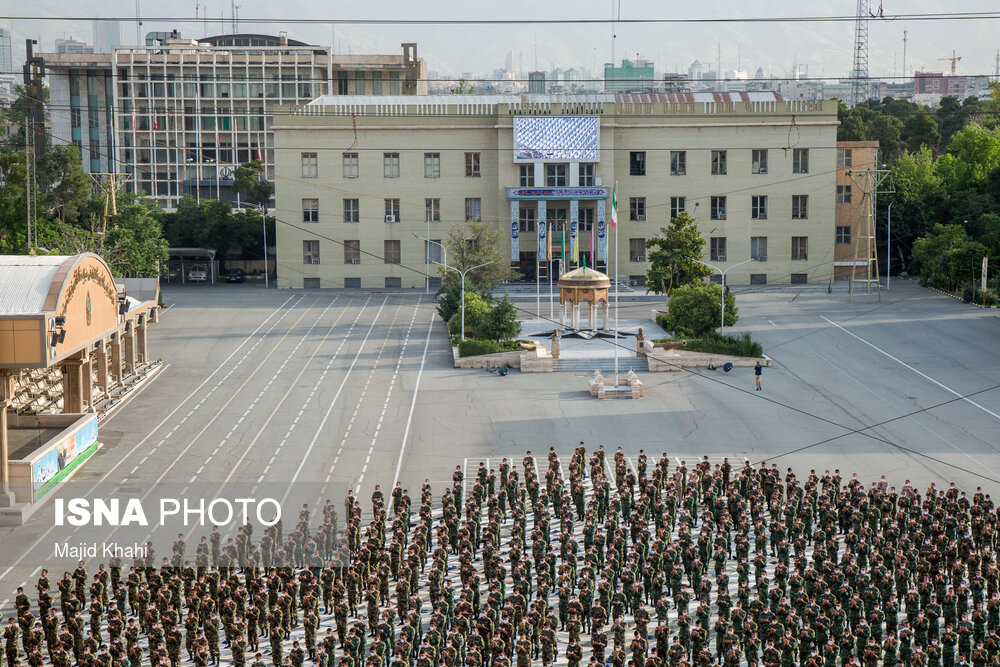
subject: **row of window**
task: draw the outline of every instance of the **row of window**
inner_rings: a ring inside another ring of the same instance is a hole
[[[629,155],[629,176],[645,176],[647,172],[647,151],[631,151]],[[670,151],[669,168],[670,175],[678,176],[687,174],[687,150]],[[715,175],[726,175],[728,171],[728,150],[711,150],[710,174]],[[768,174],[768,149],[751,149],[751,174]],[[792,172],[796,174],[809,174],[809,149],[792,149]]]
[[[308,223],[318,223],[320,217],[319,198],[302,198],[302,221]],[[360,223],[360,199],[354,198],[344,198],[343,203],[343,223]],[[400,202],[399,198],[384,198],[384,218],[386,223],[395,223],[401,221]],[[480,198],[465,198],[465,222],[480,222],[482,218],[482,204]],[[425,203],[424,219],[428,222],[441,222],[441,206],[439,198],[426,198]]]
[[[383,264],[401,264],[401,240],[383,240],[382,258]],[[727,262],[727,237],[709,237],[709,251],[710,261]],[[755,236],[750,238],[750,257],[758,261],[768,261],[768,236]],[[809,236],[792,236],[791,241],[791,260],[796,261],[808,260]],[[361,251],[360,240],[344,240],[343,245],[343,264],[361,264]],[[642,263],[646,261],[646,238],[630,238],[629,243],[629,261],[635,263]],[[303,240],[303,264],[320,264],[320,246],[318,240]],[[425,261],[441,262],[441,239],[432,239],[424,242]],[[837,226],[836,231],[836,243],[849,245],[851,237],[851,226]]]
[[[342,173],[344,178],[360,178],[360,165],[359,152],[344,152],[342,156]],[[401,173],[400,152],[384,152],[383,157],[383,177],[388,178],[399,178]],[[301,178],[318,178],[319,174],[318,164],[318,153],[312,152],[303,152],[301,156]],[[424,153],[424,178],[439,178],[441,174],[441,153]],[[476,178],[481,177],[481,154],[477,152],[466,152],[465,157],[465,177]]]
[[[383,264],[401,264],[401,240],[383,240],[382,258]],[[361,240],[344,240],[343,245],[343,264],[361,264]],[[303,264],[320,264],[320,240],[303,240]],[[440,239],[433,239],[425,242],[425,260],[431,262],[440,262],[442,255],[442,243]]]

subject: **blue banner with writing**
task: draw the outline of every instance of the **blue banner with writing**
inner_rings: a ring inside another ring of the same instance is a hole
[[[511,225],[511,251],[510,258],[512,262],[520,260],[519,249],[519,205],[517,201],[510,201]]]
[[[597,260],[607,262],[608,245],[606,221],[605,200],[598,201],[597,222]]]
[[[536,212],[538,235],[538,257],[540,261],[549,259],[547,244],[547,207],[545,201],[539,201]]]

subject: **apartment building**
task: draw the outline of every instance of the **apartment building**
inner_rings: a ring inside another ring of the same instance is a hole
[[[424,287],[428,260],[438,261],[450,226],[472,220],[485,221],[503,233],[505,258],[530,281],[546,279],[585,264],[642,285],[648,266],[645,243],[682,210],[694,216],[706,240],[704,260],[724,270],[754,257],[726,275],[729,284],[826,282],[833,274],[836,164],[836,102],[789,102],[769,93],[688,93],[565,95],[436,95],[418,98],[321,97],[307,105],[279,108],[275,114],[278,281],[280,287]],[[617,182],[618,244],[611,224],[612,192]]]
[[[303,104],[319,96],[412,96],[426,91],[426,69],[413,43],[403,44],[400,55],[331,55],[328,49],[281,37],[253,34],[223,35],[194,40],[181,38],[175,33],[149,33],[145,46],[118,46],[109,54],[42,54],[49,77],[53,142],[75,144],[80,148],[84,169],[90,172],[118,172],[132,175],[126,188],[148,194],[166,209],[173,209],[183,195],[236,201],[232,187],[234,166],[257,158],[264,162],[269,180],[274,178],[274,146],[271,130],[271,114],[277,105]]]
[[[849,279],[851,275],[851,267],[857,265],[857,276],[864,274],[867,263],[863,260],[857,262],[857,252],[858,230],[861,224],[863,212],[871,210],[871,201],[866,201],[864,194],[867,183],[874,182],[874,176],[867,178],[866,173],[876,169],[876,158],[879,145],[878,141],[837,141],[835,200],[835,250],[834,259],[836,279]],[[867,244],[861,248],[862,257],[867,257]],[[881,244],[883,240],[878,238],[877,245]],[[885,273],[885,267],[881,267],[881,271]]]

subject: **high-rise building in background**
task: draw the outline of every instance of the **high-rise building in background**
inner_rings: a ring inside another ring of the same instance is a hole
[[[147,34],[146,45],[114,47],[111,53],[73,52],[43,55],[50,85],[52,142],[78,146],[85,171],[127,173],[132,176],[125,189],[146,193],[164,208],[173,209],[182,196],[236,201],[232,186],[234,167],[251,160],[262,160],[268,179],[273,178],[274,153],[270,121],[276,105],[304,104],[321,95],[407,96],[426,93],[426,69],[414,43],[403,44],[400,55],[330,55],[327,49],[279,36],[252,34],[230,34],[200,39],[182,39],[178,31]]]
[[[546,73],[541,71],[529,72],[528,93],[544,94],[546,91]]]
[[[652,61],[640,59],[633,60],[623,59],[620,66],[616,66],[612,63],[606,63],[604,68],[605,88],[606,92],[622,92],[652,90],[656,85],[654,71],[654,65]]]
[[[92,54],[96,52],[93,46],[82,41],[70,37],[64,39],[60,38],[55,40],[55,49],[57,54]]]
[[[120,25],[118,21],[92,20],[94,51],[97,53],[110,53],[113,48],[122,45]]]
[[[10,76],[14,76],[11,37],[11,32],[5,28],[0,28],[0,78]]]

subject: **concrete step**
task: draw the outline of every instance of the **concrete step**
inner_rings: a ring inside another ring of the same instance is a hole
[[[613,373],[615,365],[614,358],[605,358],[579,358],[557,359],[553,360],[553,372],[572,372],[592,374],[595,370],[599,370],[604,374]],[[631,369],[637,372],[649,372],[648,358],[627,357],[629,358],[619,358],[618,364],[619,372],[622,376]]]

